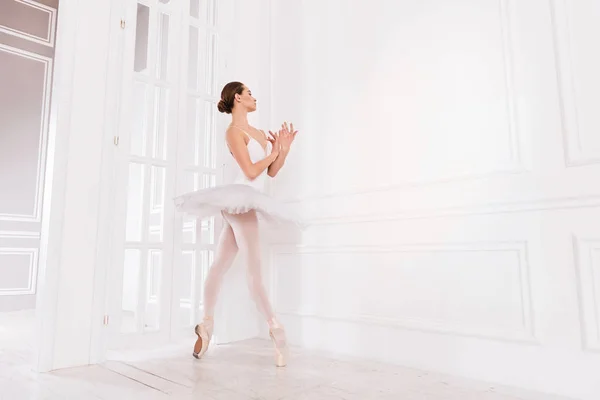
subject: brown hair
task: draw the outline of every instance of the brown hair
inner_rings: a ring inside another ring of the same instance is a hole
[[[243,83],[239,82],[230,82],[223,87],[221,94],[221,99],[217,105],[219,112],[224,113],[231,114],[234,106],[235,95],[237,94],[241,95],[245,87]]]

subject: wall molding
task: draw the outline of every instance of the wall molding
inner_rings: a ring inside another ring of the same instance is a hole
[[[505,87],[507,99],[506,105],[508,117],[508,130],[510,143],[511,155],[510,159],[511,167],[504,171],[497,172],[524,172],[520,140],[521,129],[519,129],[518,112],[515,104],[517,99],[514,78],[515,61],[513,48],[514,50],[513,28],[511,24],[511,6],[512,0],[499,0],[500,6],[500,15],[502,39],[502,45],[505,79]]]
[[[577,97],[574,77],[569,16],[567,2],[563,0],[549,0],[552,24],[552,34],[554,49],[562,127],[564,160],[567,168],[600,163],[600,154],[586,154],[583,148],[577,108]]]
[[[504,82],[507,101],[505,106],[507,111],[508,137],[510,144],[510,156],[508,160],[500,163],[495,169],[482,173],[474,172],[437,178],[388,184],[364,189],[344,189],[324,194],[316,194],[287,198],[284,202],[291,203],[320,200],[385,191],[413,189],[413,188],[435,186],[449,183],[480,180],[498,176],[527,173],[528,171],[523,162],[521,144],[521,130],[519,124],[518,111],[516,107],[517,99],[517,93],[514,77],[515,64],[514,53],[514,28],[512,24],[512,0],[499,0],[499,16],[502,39],[502,55],[504,67]]]
[[[455,183],[468,182],[487,179],[500,176],[521,174],[528,171],[522,167],[518,167],[484,173],[474,174],[468,174],[459,176],[419,181],[411,181],[391,184],[368,188],[345,190],[341,190],[336,192],[317,195],[318,194],[302,196],[283,198],[284,202],[290,204],[299,203],[307,201],[315,201],[324,200],[383,192],[387,192],[397,190],[409,190]]]
[[[30,231],[12,231],[0,230],[0,239],[37,239],[39,240],[41,236],[40,232]]]
[[[46,152],[49,122],[51,85],[52,83],[51,75],[52,71],[52,59],[41,55],[2,44],[0,44],[0,50],[12,54],[44,64],[44,80],[42,98],[42,110],[39,138],[37,164],[36,171],[34,208],[32,214],[20,214],[0,213],[0,221],[39,222],[41,222],[41,213],[43,194],[43,179],[45,172],[47,154]]]
[[[358,215],[347,215],[317,218],[308,218],[305,223],[310,226],[341,224],[365,223],[419,219],[432,219],[450,217],[458,217],[512,213],[547,211],[566,209],[572,209],[595,208],[600,207],[600,196],[590,196],[566,197],[550,199],[528,200],[509,202],[492,202],[472,205],[432,209],[412,210],[392,214],[386,213],[378,213]]]
[[[28,285],[27,287],[10,289],[0,289],[0,296],[36,295],[36,288],[38,264],[38,248],[12,248],[4,247],[0,249],[0,256],[5,255],[16,255],[29,256],[29,270]]]
[[[600,258],[594,257],[594,251],[600,252],[600,239],[586,239],[576,236],[572,236],[575,258],[575,266],[577,277],[577,288],[582,340],[582,346],[585,351],[595,351],[600,352]]]
[[[13,36],[53,48],[54,47],[57,18],[57,9],[33,0],[11,0],[15,2],[23,4],[37,10],[45,12],[48,14],[48,29],[45,37],[35,35],[16,29],[1,25],[0,26],[0,31]]]
[[[277,314],[299,318],[306,318],[353,323],[364,325],[377,325],[386,327],[479,338],[489,339],[506,342],[516,342],[534,344],[538,344],[535,334],[534,325],[534,318],[528,251],[528,243],[524,241],[496,241],[490,242],[430,243],[409,243],[386,246],[382,245],[366,245],[350,246],[346,245],[322,246],[313,246],[273,245],[270,254],[271,265],[275,266],[272,270],[271,292],[276,308],[278,303],[275,287],[279,270],[273,260],[277,255],[372,253],[440,252],[458,251],[463,252],[496,252],[501,251],[514,252],[518,253],[521,303],[521,314],[523,322],[523,330],[509,331],[479,326],[467,326],[463,324],[434,320],[406,318],[385,318],[368,315],[357,315],[345,316],[310,313],[299,310],[278,310]]]

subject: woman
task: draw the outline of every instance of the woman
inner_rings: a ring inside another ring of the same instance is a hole
[[[231,184],[201,190],[185,194],[175,199],[178,210],[203,218],[220,213],[224,220],[224,226],[219,239],[214,260],[205,282],[204,293],[204,321],[195,327],[197,338],[194,348],[193,356],[199,358],[206,352],[213,333],[213,317],[218,294],[224,275],[231,266],[239,249],[248,262],[248,283],[250,292],[259,310],[267,321],[271,338],[275,346],[277,366],[285,366],[287,349],[285,332],[283,327],[276,318],[262,282],[257,213],[269,221],[296,222],[283,205],[266,194],[265,187],[267,176],[275,177],[284,164],[297,132],[285,122],[278,133],[268,132],[272,137],[267,137],[264,133],[249,125],[247,117],[248,113],[256,110],[257,103],[250,90],[239,82],[230,82],[223,88],[218,108],[219,112],[232,114],[232,121],[226,132],[227,145],[239,168],[237,179]]]

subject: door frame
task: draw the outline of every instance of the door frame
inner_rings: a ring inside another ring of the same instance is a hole
[[[38,372],[47,372],[54,369],[55,361],[54,345],[56,336],[61,270],[61,248],[49,245],[49,238],[60,238],[63,234],[63,223],[66,204],[65,194],[67,179],[70,139],[72,132],[69,126],[72,118],[72,92],[76,89],[75,74],[77,61],[77,36],[79,29],[81,9],[78,0],[61,0],[59,7],[60,16],[57,20],[57,27],[55,37],[55,55],[48,130],[46,167],[44,175],[39,261],[36,306],[36,332],[40,332],[34,343],[33,362],[34,369]],[[106,282],[104,278],[108,268],[105,258],[106,243],[100,239],[95,259],[94,289],[91,316],[91,324],[89,364],[101,362],[105,354],[105,333],[102,321],[105,310],[104,303],[106,299]],[[105,2],[110,11],[109,31],[111,45],[118,45],[121,40],[119,21],[121,17],[120,0],[110,0]],[[101,180],[103,189],[112,187],[110,172],[112,153],[112,140],[105,140],[103,145],[102,174]],[[118,89],[119,82],[110,80],[114,72],[117,53],[112,53],[107,60],[109,67],[108,75],[100,78],[107,82],[107,91],[106,102],[110,106],[110,93]],[[99,212],[101,222],[98,227],[98,238],[109,237],[109,232],[104,222],[110,222],[110,216],[102,206]],[[105,111],[107,127],[116,116],[108,106]],[[108,138],[110,130],[106,129],[103,135]],[[108,191],[103,190],[100,201]]]

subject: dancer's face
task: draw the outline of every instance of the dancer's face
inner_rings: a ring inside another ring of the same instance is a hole
[[[257,100],[253,97],[251,92],[249,88],[245,87],[243,91],[240,95],[236,94],[236,101],[238,101],[238,105],[244,108],[249,112],[256,111],[257,107]]]

